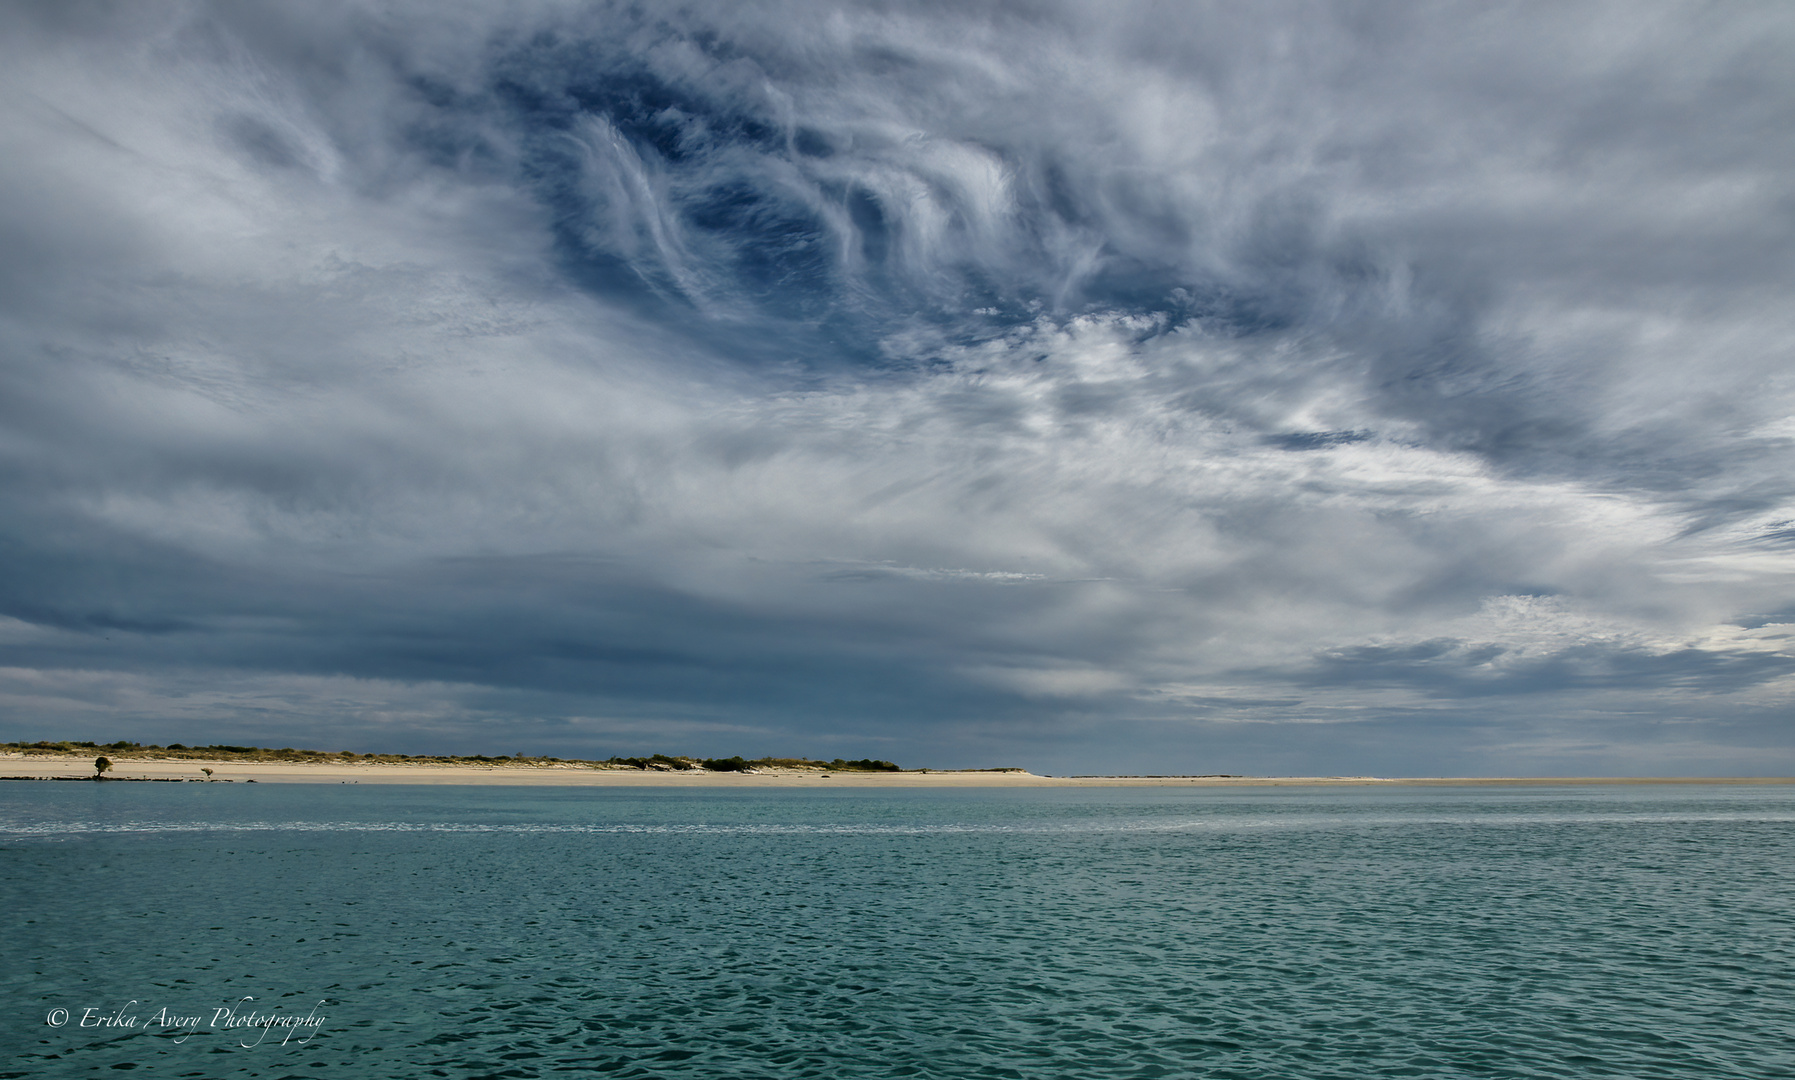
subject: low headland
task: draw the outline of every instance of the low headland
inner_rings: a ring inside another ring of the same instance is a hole
[[[909,769],[878,759],[714,758],[660,754],[592,760],[526,756],[369,754],[229,745],[145,745],[132,742],[41,741],[28,743],[0,743],[0,780],[329,783],[585,786],[618,785],[933,787],[1156,786],[1295,786],[1721,784],[1734,785],[1795,783],[1791,777],[1441,777],[1182,775],[1042,775],[1017,767],[973,769]]]

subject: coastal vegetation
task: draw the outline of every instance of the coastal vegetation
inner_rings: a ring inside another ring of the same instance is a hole
[[[683,770],[698,768],[719,772],[751,772],[761,768],[779,768],[845,771],[898,772],[903,770],[896,764],[888,761],[865,759],[851,761],[838,758],[831,761],[799,758],[779,758],[765,757],[748,761],[738,756],[725,759],[698,759],[655,754],[648,758],[630,757],[611,757],[604,764],[637,768],[664,768]]]
[[[655,753],[647,757],[612,757],[603,761],[526,755],[419,755],[320,751],[287,747],[275,749],[227,744],[191,746],[176,742],[165,746],[121,740],[110,743],[63,741],[0,743],[0,752],[37,756],[68,756],[100,751],[140,760],[192,760],[314,764],[349,761],[372,763],[554,765],[668,771],[754,772],[767,767],[827,771],[895,772],[904,771],[894,762],[869,758],[855,760],[764,757],[750,760],[741,757],[709,758]]]

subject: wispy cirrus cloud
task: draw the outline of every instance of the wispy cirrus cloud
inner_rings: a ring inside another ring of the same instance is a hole
[[[8,12],[0,161],[0,456],[5,735],[59,729],[241,739],[311,721],[343,744],[481,747],[496,730],[548,751],[612,753],[702,737],[705,752],[864,752],[937,763],[1023,760],[1040,768],[1337,771],[1522,770],[1733,771],[1787,758],[1792,574],[1788,168],[1788,18],[1768,8],[1700,18],[1680,7],[1466,10],[1337,5],[912,10],[791,4],[666,7],[325,5],[17,6]]]

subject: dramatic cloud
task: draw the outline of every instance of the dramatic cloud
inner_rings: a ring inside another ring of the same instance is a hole
[[[1022,764],[1053,771],[1786,772],[1795,767],[1795,265],[1794,18],[1773,6],[1697,10],[1683,5],[1107,5],[73,4],[9,5],[0,43],[0,736],[173,739],[405,750],[869,754],[921,765]]]

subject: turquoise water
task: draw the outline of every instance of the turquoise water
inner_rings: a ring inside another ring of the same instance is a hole
[[[0,1077],[152,1076],[1081,1077],[1791,1077],[1795,1067],[1795,791],[1788,788],[1046,790],[946,792],[0,783],[0,895],[10,926],[0,945]],[[215,1011],[231,1005],[293,1026],[225,1026]]]

